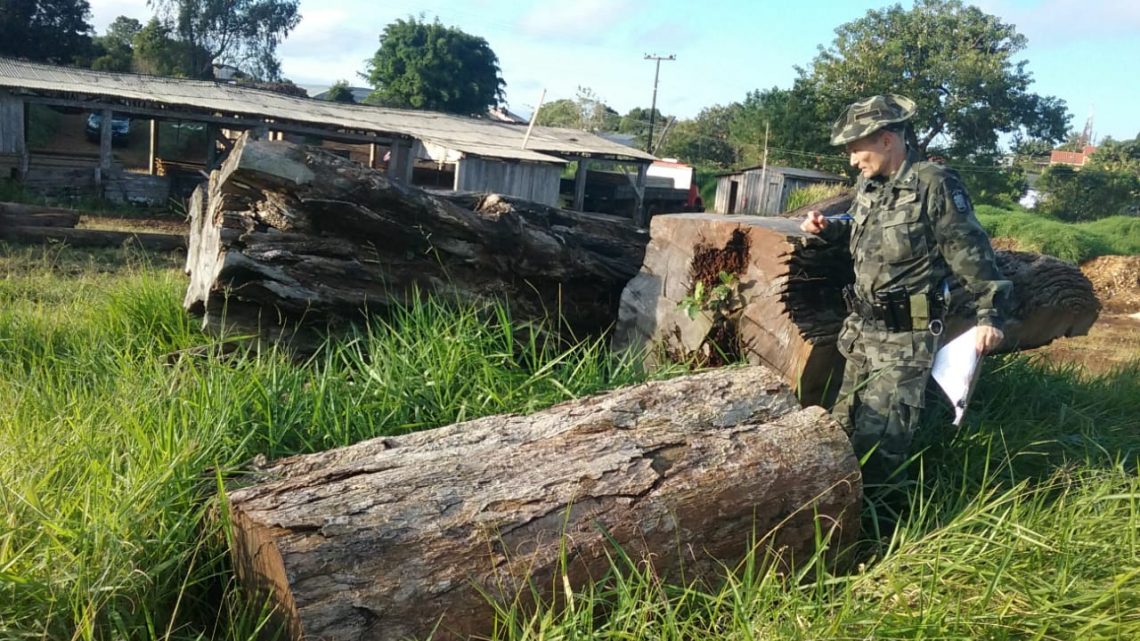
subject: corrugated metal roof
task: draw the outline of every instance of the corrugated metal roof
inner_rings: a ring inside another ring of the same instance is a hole
[[[567,162],[558,156],[607,156],[631,160],[652,161],[653,156],[583,131],[535,126],[525,150],[521,146],[526,126],[433,112],[395,109],[319,101],[222,83],[75,69],[0,58],[0,86],[15,90],[59,92],[137,101],[169,107],[189,107],[218,114],[268,118],[302,124],[408,136],[448,147],[467,154],[506,159],[561,163]]]
[[[848,178],[835,174],[811,169],[793,168],[778,166],[769,166],[767,169],[769,173],[778,173],[791,177],[812,179],[815,180],[837,181],[847,182]],[[728,176],[741,174],[753,171],[759,171],[763,169],[762,164],[757,166],[749,167],[735,171],[718,174],[718,176]]]

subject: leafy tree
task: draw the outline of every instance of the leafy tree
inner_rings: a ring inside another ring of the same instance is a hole
[[[579,129],[590,131],[618,131],[622,116],[609,106],[589,88],[579,86],[575,99],[559,99],[543,105],[536,119],[536,124],[543,126],[561,127]]]
[[[1064,102],[1054,97],[1039,95],[1028,90],[1032,80],[1025,60],[1015,60],[1018,53],[1026,47],[1026,40],[1012,25],[958,0],[917,0],[910,10],[899,5],[869,12],[862,18],[839,26],[832,47],[821,51],[807,69],[800,69],[801,77],[815,88],[818,112],[833,120],[848,103],[868,95],[891,92],[914,98],[919,108],[915,122],[919,148],[924,151],[941,135],[948,141],[943,150],[955,157],[995,151],[1000,132],[1023,131],[1028,137],[1057,142],[1066,135],[1069,116]]]
[[[1092,220],[1109,216],[1140,211],[1140,177],[1127,171],[1110,171],[1093,166],[1087,166],[1078,171],[1068,165],[1053,165],[1046,169],[1037,185],[1044,195],[1036,209],[1059,219],[1072,222]]]
[[[722,169],[735,165],[738,161],[737,148],[728,140],[731,123],[736,119],[741,108],[737,102],[726,106],[716,105],[703,109],[695,118],[681,121],[675,124],[659,150],[659,154],[666,157],[675,157],[695,166]]]
[[[431,23],[422,22],[413,17],[398,20],[386,26],[380,37],[380,46],[368,64],[366,77],[374,90],[365,102],[387,106],[430,110],[469,115],[484,114],[489,108],[502,103],[505,84],[501,77],[498,60],[485,39],[465,33],[457,28],[444,26],[437,20]]]
[[[142,23],[135,19],[124,16],[119,16],[108,26],[105,35],[94,39],[96,54],[92,64],[92,70],[126,72],[132,70],[134,53],[133,46],[133,40],[143,28]]]
[[[89,57],[92,52],[92,28],[89,23],[90,9],[88,0],[0,0],[0,55],[61,64],[71,64]]]
[[[565,98],[552,101],[541,106],[535,121],[537,125],[542,126],[572,128],[582,128],[582,115],[578,103],[571,99]]]
[[[332,102],[351,104],[355,104],[355,99],[347,80],[341,80],[333,84],[326,93],[324,100]]]
[[[817,96],[809,82],[797,81],[790,90],[774,88],[749,92],[729,125],[729,138],[739,151],[739,161],[746,165],[759,164],[763,159],[765,135],[767,131],[769,164],[813,168],[843,173],[847,165],[846,160],[829,143],[830,120],[822,118],[816,108]]]
[[[152,75],[182,77],[192,76],[193,66],[187,45],[173,38],[172,29],[157,18],[152,18],[135,36],[132,41],[133,49],[133,67],[138,72]]]
[[[1118,171],[1140,176],[1140,138],[1126,141],[1116,141],[1110,138],[1104,140],[1090,158],[1090,166],[1108,171]]]
[[[171,36],[182,45],[181,55],[185,57],[183,72],[190,77],[203,78],[212,77],[212,67],[215,62],[229,63],[242,69],[258,80],[276,81],[281,79],[280,62],[276,55],[276,47],[299,24],[298,0],[148,0],[148,4],[156,8]]]

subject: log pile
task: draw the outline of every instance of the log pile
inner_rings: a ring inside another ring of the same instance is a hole
[[[191,203],[191,235],[186,268],[191,279],[183,306],[205,317],[207,326],[247,333],[290,324],[323,327],[356,320],[425,292],[459,301],[506,299],[517,319],[557,318],[577,336],[595,335],[615,326],[615,346],[650,349],[649,361],[695,359],[709,366],[739,358],[773,367],[795,385],[806,403],[820,402],[826,389],[837,389],[841,362],[833,345],[844,314],[839,290],[853,278],[846,248],[830,247],[799,231],[797,219],[681,214],[654,217],[650,236],[625,219],[567,211],[493,195],[428,193],[321,150],[286,143],[242,140]],[[1086,333],[1100,309],[1088,280],[1074,266],[1032,254],[998,252],[999,262],[1014,283],[1013,316],[1004,350],[1040,347],[1057,337]],[[823,202],[829,212],[846,210],[849,195]]]
[[[614,342],[617,347],[646,349],[650,366],[663,360],[694,361],[710,364],[739,357],[777,369],[795,386],[805,403],[822,403],[828,390],[837,390],[843,364],[834,343],[845,314],[840,290],[854,279],[848,248],[825,244],[814,236],[800,231],[798,219],[699,214],[679,214],[653,218],[644,267],[623,293]],[[1085,334],[1098,316],[1099,305],[1090,283],[1077,267],[1044,255],[998,251],[998,266],[1015,286],[1005,340],[999,351],[1015,351],[1044,345],[1059,337]],[[954,309],[948,339],[970,326],[974,311],[964,304]],[[731,283],[724,285],[722,273],[731,277]]]
[[[648,235],[625,219],[567,211],[493,195],[482,196],[456,195],[455,202],[391,180],[387,176],[319,149],[243,138],[204,188],[195,193],[191,203],[191,239],[185,268],[191,279],[183,306],[205,316],[207,326],[221,327],[220,314],[225,311],[224,325],[247,331],[264,323],[304,321],[313,326],[360,319],[364,312],[383,312],[388,305],[406,303],[418,290],[458,301],[508,299],[517,318],[558,318],[578,334],[597,334],[613,324],[622,288],[637,271]]]
[[[649,562],[664,581],[717,583],[753,547],[790,566],[814,553],[817,524],[826,533],[832,551],[842,550],[857,535],[862,493],[857,461],[842,428],[819,407],[803,409],[779,376],[765,368],[729,368],[663,382],[655,382],[566,403],[529,416],[493,416],[406,436],[376,439],[340,449],[276,461],[257,472],[254,485],[230,491],[228,502],[236,538],[236,565],[243,584],[271,597],[291,638],[338,640],[424,638],[435,629],[434,639],[484,638],[491,632],[493,601],[508,605],[536,591],[544,602],[604,577],[615,542],[640,567]]]
[[[181,235],[77,228],[83,213],[76,210],[5,202],[0,204],[0,238],[10,242],[31,243],[58,242],[73,246],[94,247],[111,247],[134,246],[155,251],[167,251],[186,248],[187,238]]]

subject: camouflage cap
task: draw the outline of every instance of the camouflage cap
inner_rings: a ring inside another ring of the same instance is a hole
[[[831,145],[842,145],[869,135],[889,125],[904,122],[914,116],[917,107],[911,99],[893,94],[874,96],[857,101],[848,106],[842,115],[832,126]]]

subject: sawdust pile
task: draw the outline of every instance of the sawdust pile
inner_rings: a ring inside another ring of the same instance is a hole
[[[1104,306],[1106,312],[1131,314],[1140,311],[1140,256],[1102,256],[1081,264],[1081,270],[1092,283],[1095,293]]]

